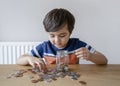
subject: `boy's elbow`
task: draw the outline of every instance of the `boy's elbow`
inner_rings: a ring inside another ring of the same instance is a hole
[[[108,59],[106,57],[105,59],[105,65],[109,64],[108,63]]]
[[[23,55],[21,56],[16,60],[16,64],[21,65],[27,65],[28,63],[27,59],[27,55]]]

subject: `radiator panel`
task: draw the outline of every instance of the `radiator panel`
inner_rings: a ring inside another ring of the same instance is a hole
[[[41,42],[0,42],[0,64],[16,64],[16,61],[19,56],[24,54],[25,53],[29,52],[30,50],[40,43]]]

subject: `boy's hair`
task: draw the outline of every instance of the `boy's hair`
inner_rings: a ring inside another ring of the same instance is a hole
[[[48,11],[48,15],[47,13],[43,21],[43,23],[44,27],[47,32],[54,32],[59,30],[67,24],[68,28],[68,30],[71,34],[72,33],[74,26],[75,22],[75,18],[74,17],[68,10],[60,8],[61,9],[56,9],[58,8],[54,9],[49,12]]]

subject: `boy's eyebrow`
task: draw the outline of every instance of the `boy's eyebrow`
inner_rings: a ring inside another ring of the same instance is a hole
[[[63,35],[67,33],[65,32],[61,33],[58,35]],[[50,35],[55,35],[52,33],[50,33]]]
[[[49,35],[53,35],[55,34],[51,34]]]
[[[60,33],[60,35],[63,35],[67,33],[65,33]]]

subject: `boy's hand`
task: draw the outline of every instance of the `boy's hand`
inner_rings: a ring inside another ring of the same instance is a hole
[[[86,48],[80,48],[76,50],[75,49],[75,54],[78,58],[82,58],[86,60],[90,60],[91,59],[91,55],[90,51]]]
[[[34,68],[39,67],[42,72],[47,72],[47,68],[44,62],[41,58],[36,58],[31,56],[31,57],[28,58],[28,63]]]

